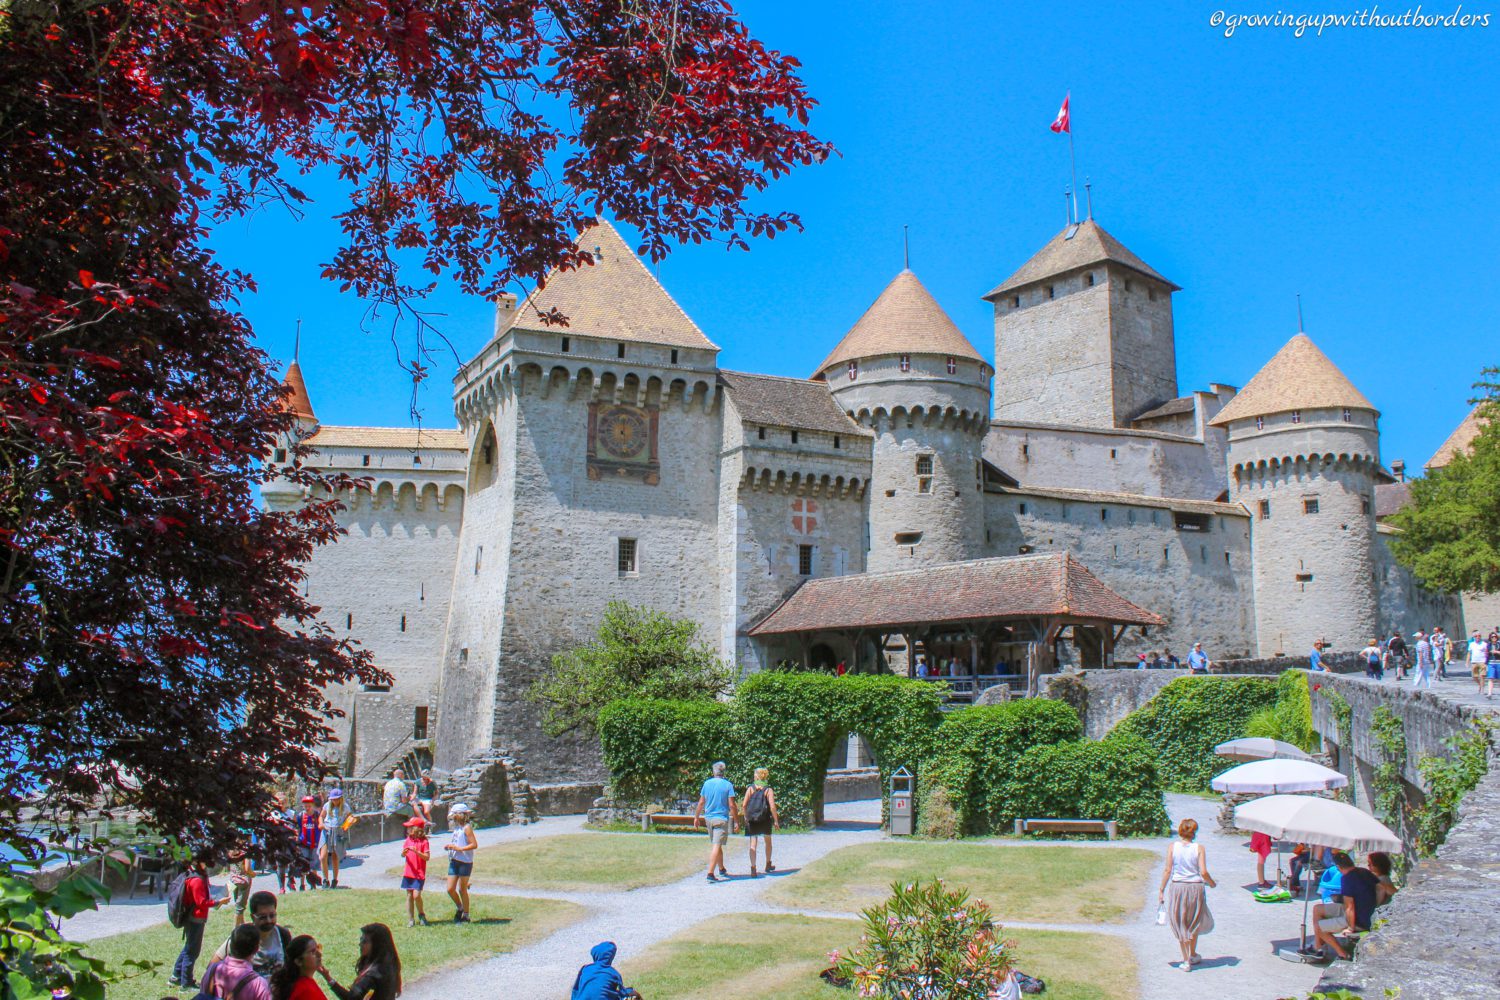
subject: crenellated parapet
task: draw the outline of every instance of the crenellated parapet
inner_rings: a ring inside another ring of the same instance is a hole
[[[740,487],[751,491],[803,496],[845,499],[862,499],[868,484],[868,478],[825,473],[748,465],[740,479]]]
[[[861,426],[871,430],[878,434],[884,432],[895,434],[902,430],[911,429],[956,430],[982,439],[990,426],[988,408],[975,409],[950,405],[925,405],[917,403],[910,406],[862,406],[855,410],[846,411],[849,417]]]

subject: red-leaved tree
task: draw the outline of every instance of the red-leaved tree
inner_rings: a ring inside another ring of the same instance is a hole
[[[791,167],[825,159],[831,148],[803,129],[811,102],[790,59],[766,48],[714,0],[15,0],[0,7],[0,692],[0,839],[23,848],[22,803],[69,811],[110,797],[129,800],[158,828],[223,848],[267,812],[267,775],[318,773],[317,747],[331,735],[325,685],[382,680],[366,655],[329,632],[300,593],[301,562],[335,534],[333,499],[284,515],[259,510],[253,493],[274,436],[291,428],[278,382],[234,304],[251,279],[205,249],[205,224],[278,200],[297,203],[299,171],[336,173],[349,193],[339,217],[346,238],[324,275],[423,329],[417,302],[435,275],[448,273],[469,293],[486,296],[559,267],[588,266],[572,247],[574,232],[598,212],[639,228],[646,252],[659,259],[676,240],[742,242],[798,225],[794,215],[751,211],[745,199]],[[349,487],[298,465],[283,471],[317,497]],[[421,375],[422,347],[405,362]]]

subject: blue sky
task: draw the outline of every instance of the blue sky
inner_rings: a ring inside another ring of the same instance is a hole
[[[660,268],[662,282],[721,350],[725,368],[805,377],[901,267],[902,225],[911,226],[912,267],[982,353],[993,358],[993,319],[980,296],[1010,274],[1063,226],[1068,143],[1047,128],[1065,91],[1071,90],[1079,175],[1092,178],[1095,218],[1150,265],[1184,288],[1174,297],[1180,390],[1220,381],[1241,385],[1297,330],[1295,294],[1302,293],[1307,332],[1382,412],[1383,458],[1420,466],[1464,415],[1479,368],[1500,362],[1500,247],[1495,180],[1500,154],[1500,6],[1480,28],[1331,28],[1296,39],[1289,28],[1238,28],[1231,39],[1208,23],[1218,4],[1074,5],[1067,9],[990,3],[751,2],[738,7],[754,34],[801,59],[811,92],[822,102],[812,128],[838,145],[841,157],[775,183],[758,203],[800,212],[807,230],[732,253],[720,246],[679,248]],[[225,263],[250,270],[260,289],[242,303],[265,350],[289,360],[297,318],[303,319],[302,364],[320,420],[340,424],[405,425],[410,389],[382,325],[363,330],[364,305],[317,276],[338,245],[336,186],[314,182],[312,211],[299,222],[274,209],[228,225],[213,236]],[[476,354],[491,334],[490,307],[446,287],[430,303],[461,356]],[[452,427],[447,361],[420,396],[424,424]],[[1223,7],[1230,14],[1304,11],[1274,6]]]

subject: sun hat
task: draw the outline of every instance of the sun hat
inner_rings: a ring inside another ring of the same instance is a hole
[[[330,790],[329,795],[329,799],[338,799],[342,798],[344,793],[341,788],[336,787]]]
[[[459,802],[453,804],[449,810],[450,815],[465,814],[470,814],[473,810],[465,803]]]
[[[414,817],[404,823],[403,826],[409,828],[417,828],[426,826],[426,820],[420,817]]]

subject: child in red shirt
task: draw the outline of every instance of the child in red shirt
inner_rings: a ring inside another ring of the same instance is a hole
[[[403,824],[409,831],[402,845],[401,854],[404,860],[403,876],[400,884],[407,894],[408,926],[413,927],[418,921],[424,926],[429,925],[423,908],[422,891],[424,887],[427,863],[430,857],[430,847],[426,833],[426,821],[419,817],[414,817]]]

